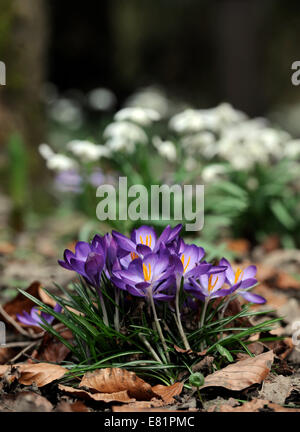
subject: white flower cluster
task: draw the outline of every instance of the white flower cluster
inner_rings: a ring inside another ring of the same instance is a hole
[[[177,153],[175,144],[171,141],[163,141],[160,137],[156,136],[154,136],[152,140],[152,142],[154,146],[157,150],[159,154],[170,162],[175,162],[177,157]]]
[[[130,107],[122,109],[115,114],[114,119],[115,121],[107,126],[103,132],[103,136],[106,140],[106,146],[112,153],[121,151],[130,154],[135,151],[136,145],[141,144],[148,144],[148,139],[147,134],[141,126],[151,126],[154,121],[158,121],[161,117],[159,113],[152,109],[137,107]]]
[[[76,160],[64,154],[59,153],[55,153],[48,144],[41,144],[39,147],[39,151],[42,157],[46,160],[46,164],[49,169],[59,172],[68,171],[78,168],[80,162],[86,163],[98,161],[102,157],[109,157],[110,153],[108,148],[102,145],[97,145],[89,141],[85,140],[73,140],[66,144],[66,149],[78,159]]]
[[[48,169],[53,170],[59,172],[67,171],[75,169],[77,165],[76,161],[63,154],[56,153],[46,144],[44,143],[39,146],[39,151],[42,157],[46,160],[46,164]]]
[[[91,162],[99,160],[102,157],[109,157],[110,152],[108,148],[102,145],[97,145],[89,141],[85,140],[72,140],[66,145],[67,149],[77,157],[84,162]]]
[[[187,169],[193,169],[193,160],[199,156],[209,160],[213,158],[218,157],[229,163],[235,169],[251,169],[255,163],[268,163],[279,160],[284,157],[294,158],[300,156],[300,140],[291,140],[289,133],[270,127],[264,118],[248,119],[245,114],[232,108],[229,104],[221,104],[215,108],[203,110],[188,109],[172,117],[169,123],[170,129],[179,135],[181,144],[185,152]],[[207,177],[211,179],[213,170],[208,171]],[[220,167],[216,170],[220,172]]]

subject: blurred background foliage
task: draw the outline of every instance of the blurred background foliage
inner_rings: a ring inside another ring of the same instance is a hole
[[[150,140],[157,135],[175,142],[177,150],[177,162],[167,168],[157,156],[153,157],[153,146],[148,149],[147,157],[136,153],[133,158],[116,155],[102,167],[108,176],[117,172],[130,177],[132,181],[151,182],[164,180],[164,172],[174,172],[173,181],[195,181],[206,162],[197,159],[200,168],[191,175],[181,167],[180,140],[176,134],[167,130],[167,118],[188,107],[206,109],[216,106],[224,101],[251,117],[266,117],[296,138],[300,138],[300,88],[291,85],[291,64],[299,59],[300,27],[300,5],[299,1],[243,0],[153,0],[91,0],[85,5],[67,0],[2,0],[0,14],[0,60],[5,62],[7,67],[7,85],[0,88],[0,161],[1,195],[10,197],[9,214],[2,226],[2,231],[7,232],[7,224],[13,233],[36,227],[41,216],[67,214],[76,211],[86,216],[88,221],[79,234],[82,238],[89,236],[95,225],[89,221],[95,211],[95,193],[86,182],[84,192],[78,196],[65,194],[63,199],[53,191],[53,174],[49,173],[37,149],[42,142],[48,142],[59,152],[67,142],[73,139],[89,139],[102,144],[103,132],[117,110],[130,103],[129,98],[139,89],[155,86],[164,105],[166,123],[160,122],[145,132]],[[278,162],[256,167],[250,173],[246,170],[229,170],[226,180],[210,186],[206,199],[207,220],[202,235],[208,242],[215,242],[226,227],[225,237],[244,237],[254,243],[261,241],[268,235],[279,232],[283,246],[290,247],[299,246],[298,190],[295,184],[295,174],[290,179],[290,168]],[[255,177],[256,187],[249,187],[249,177]],[[91,167],[85,166],[85,175],[92,175]],[[100,89],[102,97],[98,98],[93,89]],[[153,160],[151,166],[144,162],[146,157]],[[217,157],[212,162],[224,163]]]

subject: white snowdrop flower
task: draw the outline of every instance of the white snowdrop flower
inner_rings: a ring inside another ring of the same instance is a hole
[[[199,154],[209,159],[213,157],[217,152],[216,136],[212,132],[208,131],[203,131],[192,135],[188,135],[183,137],[181,141],[182,145],[188,154],[192,155],[195,154]]]
[[[284,148],[284,156],[292,159],[293,158],[298,158],[300,155],[300,139],[294,139],[296,140],[291,140],[285,143]]]
[[[221,119],[215,109],[209,109],[197,110],[189,108],[171,118],[169,123],[169,127],[175,131],[180,134],[197,133],[205,130],[209,130],[217,132],[221,126]]]
[[[153,109],[137,107],[127,107],[129,108],[124,108],[120,110],[115,114],[114,119],[117,121],[131,121],[136,123],[142,126],[151,126],[152,122],[160,120],[161,117],[159,113]]]
[[[50,114],[52,118],[56,121],[61,123],[66,124],[70,127],[75,129],[81,125],[83,120],[82,111],[80,105],[76,101],[69,99],[65,98],[61,98],[53,103],[50,109]]]
[[[120,122],[115,122],[108,125],[105,129],[103,133],[104,138],[117,138],[135,142],[136,143],[146,144],[148,141],[147,135],[143,129],[137,125],[126,121],[118,121]]]
[[[99,159],[104,156],[105,157],[109,156],[109,151],[107,147],[101,145],[97,145],[89,141],[85,140],[71,140],[67,145],[67,149],[84,162],[90,162],[95,161]]]
[[[220,105],[215,108],[216,115],[218,115],[221,122],[226,124],[230,124],[237,123],[244,121],[247,119],[247,115],[241,111],[235,109],[228,103],[221,103]]]
[[[121,151],[125,153],[132,154],[135,150],[136,146],[135,142],[126,138],[120,136],[116,136],[111,138],[106,142],[106,145],[110,153]]]
[[[46,163],[48,168],[51,170],[60,171],[66,171],[71,170],[77,167],[77,166],[76,162],[72,159],[62,154],[55,154],[50,158],[48,159]]]
[[[47,144],[45,143],[43,143],[39,145],[39,152],[42,157],[46,160],[47,160],[54,156],[55,154],[51,147]]]
[[[260,139],[262,142],[266,150],[269,154],[274,156],[278,158],[282,156],[284,147],[284,143],[291,139],[290,135],[287,133],[283,131],[279,131],[275,129],[270,128],[266,128],[260,132]]]
[[[202,171],[202,178],[205,183],[210,183],[218,179],[223,175],[225,174],[227,170],[225,166],[220,164],[213,164],[206,166]]]
[[[145,88],[139,90],[131,96],[127,100],[125,105],[129,107],[137,107],[155,110],[155,111],[159,113],[161,117],[167,117],[169,110],[169,101],[163,91],[158,88],[152,86]]]
[[[103,111],[108,111],[112,109],[116,104],[117,100],[116,97],[112,91],[108,89],[104,88],[97,88],[90,91],[87,96],[88,102],[91,107],[96,110]]]
[[[159,154],[163,157],[172,162],[176,161],[177,156],[176,147],[174,143],[170,141],[163,141],[160,137],[156,136],[154,136],[152,141]]]
[[[204,127],[203,121],[203,117],[198,110],[191,109],[187,109],[182,112],[173,116],[170,120],[169,127],[176,132],[182,134],[192,133],[201,131]]]
[[[253,166],[255,162],[253,159],[249,154],[240,152],[242,153],[237,153],[234,155],[232,155],[230,160],[229,161],[234,168],[238,170],[250,170]]]

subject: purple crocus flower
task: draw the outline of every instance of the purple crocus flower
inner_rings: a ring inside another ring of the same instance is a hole
[[[118,244],[120,258],[128,257],[121,262],[124,267],[128,266],[131,261],[139,257],[143,258],[148,254],[152,252],[158,252],[163,245],[167,246],[177,239],[179,233],[182,228],[181,223],[174,228],[172,228],[168,225],[164,230],[158,239],[153,227],[143,226],[133,230],[130,239],[119,232],[113,231],[112,233]]]
[[[229,262],[229,261],[224,258],[220,259],[220,265],[223,265],[227,267],[225,272],[226,278],[226,283],[233,289],[246,300],[253,303],[260,304],[264,304],[266,301],[266,299],[260,295],[249,292],[247,289],[253,286],[257,283],[257,279],[255,278],[257,271],[256,265],[251,265],[242,270],[239,267],[235,272]]]
[[[36,307],[33,307],[29,313],[23,310],[23,314],[17,314],[17,317],[20,322],[27,325],[39,327],[44,324],[43,319],[49,324],[50,324],[54,321],[54,317],[50,314],[43,312],[40,308]],[[56,312],[61,312],[62,308],[59,304],[56,304],[54,308],[52,309]]]
[[[103,172],[99,169],[95,169],[91,174],[89,177],[89,181],[92,186],[97,187],[105,183],[105,176]]]
[[[224,268],[221,272],[218,266],[219,271],[216,273],[214,273],[214,269],[208,273],[202,275],[197,279],[190,279],[188,284],[185,285],[186,291],[203,301],[208,301],[211,299],[225,296],[231,293],[236,288],[222,288],[226,279],[225,270]]]
[[[201,262],[205,254],[204,249],[193,244],[189,245],[185,244],[181,238],[177,243],[177,248],[171,248],[172,252],[171,262],[175,265],[175,272],[177,276],[183,276],[185,280],[194,277],[198,277],[203,274],[208,272],[211,269],[212,265],[205,262]]]
[[[54,183],[57,190],[61,192],[70,192],[78,194],[78,193],[82,192],[82,178],[78,172],[74,170],[70,170],[66,171],[62,171],[56,175]]]
[[[129,264],[128,268],[114,272],[112,279],[114,284],[121,289],[126,290],[132,295],[140,297],[147,297],[150,289],[154,299],[167,301],[173,299],[174,295],[173,290],[175,286],[174,267],[170,265],[170,254],[165,250],[158,253],[149,253],[144,259],[140,258],[136,258]]]
[[[107,240],[105,236],[103,237],[96,235],[93,239],[91,243],[81,241],[76,244],[75,253],[67,249],[64,251],[64,260],[59,260],[58,263],[65,268],[76,272],[80,275],[83,276],[88,283],[96,287],[100,285],[101,274],[105,264],[106,260]]]

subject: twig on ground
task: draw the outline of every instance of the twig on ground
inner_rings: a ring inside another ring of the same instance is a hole
[[[13,363],[14,362],[29,350],[35,346],[36,344],[37,346],[38,341],[34,340],[36,341],[34,341],[30,343],[14,357],[9,361],[9,363]]]
[[[4,309],[1,304],[0,307],[0,312],[3,317],[22,335],[32,339],[37,339],[41,338],[41,332],[40,334],[36,334],[30,329],[27,331],[20,326],[16,321],[16,320],[9,315]],[[43,333],[44,335],[44,330]]]

